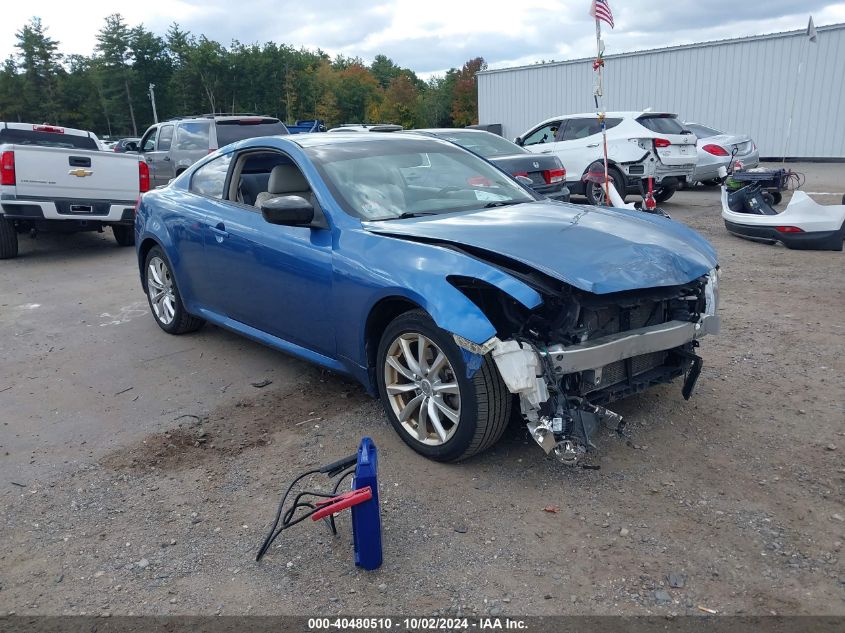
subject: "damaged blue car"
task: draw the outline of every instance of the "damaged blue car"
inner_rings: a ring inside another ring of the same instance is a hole
[[[497,442],[517,407],[537,444],[566,463],[575,464],[592,445],[601,425],[621,430],[622,418],[606,408],[607,403],[680,378],[685,398],[690,396],[703,361],[696,353],[699,338],[718,331],[718,269],[715,251],[702,237],[679,223],[640,212],[566,204],[544,199],[486,160],[447,141],[410,135],[336,133],[256,138],[229,145],[197,163],[165,187],[146,193],[137,206],[135,232],[140,278],[156,323],[169,334],[185,334],[209,322],[354,378],[382,402],[391,424],[410,447],[430,459],[455,462],[484,450]]]

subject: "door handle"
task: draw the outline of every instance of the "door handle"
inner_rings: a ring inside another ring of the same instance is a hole
[[[230,235],[225,229],[225,225],[221,222],[214,226],[210,227],[211,232],[219,239],[226,238]]]
[[[162,159],[164,161],[171,161],[171,158],[169,156],[165,155]]]
[[[590,144],[585,147],[589,148],[594,148],[599,147],[599,144],[597,143],[593,144]]]

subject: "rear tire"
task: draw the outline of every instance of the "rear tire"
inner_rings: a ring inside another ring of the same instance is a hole
[[[112,229],[114,237],[118,245],[124,247],[133,246],[135,243],[134,227],[129,225],[112,225]]]
[[[12,222],[3,217],[0,217],[0,259],[9,259],[17,257],[18,253],[18,242],[17,231]]]
[[[596,206],[605,206],[605,194],[603,184],[589,181],[585,183],[585,194],[589,204]],[[618,193],[624,202],[626,195],[624,180],[620,172],[615,167],[608,167],[608,176],[612,179],[612,183]]]
[[[146,292],[151,311],[156,322],[164,331],[175,335],[187,333],[197,330],[203,326],[205,321],[188,313],[185,309],[175,279],[172,274],[171,264],[160,247],[155,246],[149,252],[146,258],[144,271]]]
[[[659,204],[666,201],[672,197],[676,191],[676,188],[670,187],[658,187],[653,191],[654,198]]]
[[[501,437],[510,419],[512,399],[491,357],[485,354],[479,367],[469,379],[464,356],[451,335],[439,328],[425,311],[413,310],[397,317],[385,329],[377,351],[377,381],[381,400],[389,420],[404,442],[421,455],[436,461],[449,462],[466,459],[489,448]],[[420,364],[420,340],[423,344],[424,364]],[[420,374],[415,374],[412,365],[419,369]]]

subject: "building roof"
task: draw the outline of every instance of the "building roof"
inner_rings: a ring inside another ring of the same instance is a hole
[[[605,59],[646,55],[661,52],[700,48],[720,45],[740,43],[806,35],[806,28],[803,29],[719,40],[714,40],[696,43],[663,47],[619,53],[604,56]],[[512,67],[479,71],[476,75],[483,75],[531,69],[583,63],[594,59],[594,57],[583,57],[575,59],[542,63],[537,63]],[[815,27],[819,34],[832,30],[845,29],[845,23],[837,23],[832,25],[819,26]]]

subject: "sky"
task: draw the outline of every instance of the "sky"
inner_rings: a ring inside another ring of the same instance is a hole
[[[92,54],[96,33],[108,13],[120,12],[131,27],[140,23],[162,36],[170,23],[178,22],[183,29],[215,39],[225,45],[236,39],[244,44],[274,42],[361,58],[368,63],[379,52],[426,78],[461,65],[470,58],[483,56],[491,69],[529,64],[542,60],[564,60],[595,55],[595,27],[588,13],[590,0],[387,0],[320,0],[308,3],[286,0],[150,0],[140,2],[89,0],[70,2],[55,0],[34,0],[32,4],[5,0],[0,23],[0,60],[15,52],[15,33],[33,16],[40,17],[63,54]],[[605,54],[805,28],[811,13],[817,26],[845,22],[845,1],[813,0],[625,0],[610,0],[617,28],[604,30]]]

